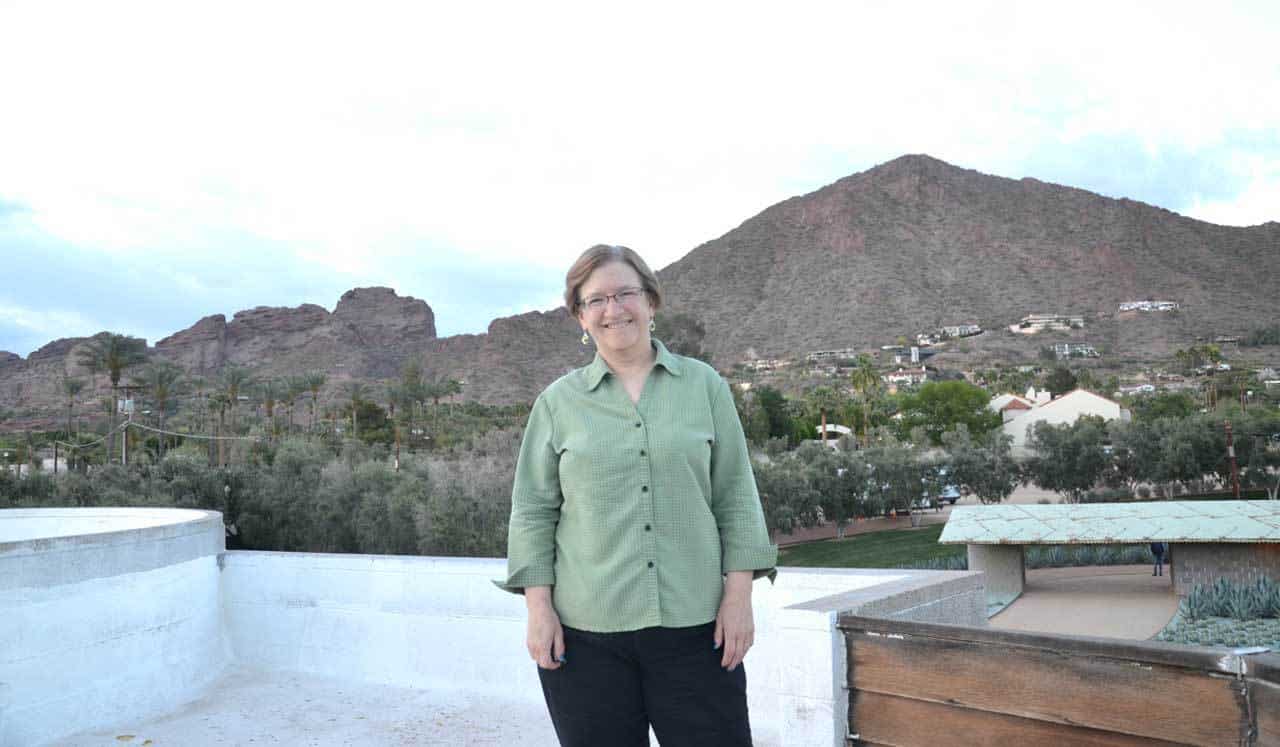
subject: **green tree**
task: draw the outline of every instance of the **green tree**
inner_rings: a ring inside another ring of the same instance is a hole
[[[1237,450],[1241,464],[1241,483],[1246,487],[1265,489],[1269,500],[1280,498],[1280,416],[1269,412],[1253,415],[1242,423],[1241,435],[1236,442],[1241,446]]]
[[[114,452],[116,419],[119,384],[123,371],[146,360],[146,344],[143,339],[115,333],[105,332],[92,338],[82,347],[77,350],[77,361],[89,371],[96,372],[105,371],[108,375],[111,386],[111,401],[107,447],[107,463]]]
[[[975,440],[963,424],[958,424],[956,428],[944,434],[943,440],[947,453],[946,461],[948,472],[944,482],[958,486],[977,497],[982,504],[999,503],[1008,498],[1022,479],[1021,471],[1011,452],[1012,438],[1000,431],[994,430],[988,433],[985,439]]]
[[[142,387],[144,392],[151,400],[158,412],[158,422],[160,430],[166,430],[168,405],[177,393],[183,377],[183,369],[168,361],[160,360],[148,364],[135,379],[135,383]],[[164,459],[166,442],[168,437],[164,434],[159,434],[158,445],[158,458]]]
[[[1161,434],[1160,447],[1160,457],[1151,476],[1154,482],[1165,483],[1167,494],[1172,492],[1172,485],[1204,480],[1208,476],[1216,476],[1220,479],[1226,479],[1230,473],[1227,465],[1225,431],[1220,421],[1215,421],[1208,416],[1185,417],[1159,420]]]
[[[287,430],[290,434],[294,431],[295,423],[294,415],[298,399],[310,389],[311,377],[304,375],[289,377],[286,381],[286,386],[282,396],[288,413]],[[314,412],[315,402],[314,395],[311,403],[313,408],[312,419],[314,427],[315,416]]]
[[[853,408],[853,403],[845,396],[830,386],[819,386],[810,391],[802,401],[802,413],[806,423],[805,439],[822,438],[816,429],[820,426],[824,414],[828,425],[849,421]]]
[[[824,519],[835,524],[838,538],[842,537],[850,521],[864,512],[865,495],[869,473],[867,464],[861,455],[844,452],[817,444],[805,443],[796,451],[795,459],[805,466],[805,476],[818,501]]]
[[[791,436],[791,419],[787,409],[787,401],[780,391],[769,385],[762,385],[752,388],[752,397],[764,414],[764,418],[767,424],[767,438],[786,438]]]
[[[931,445],[942,446],[942,435],[962,423],[972,435],[979,437],[1001,425],[1001,416],[987,408],[991,397],[981,388],[961,380],[927,382],[915,391],[903,395],[900,401],[901,422],[900,427],[904,436],[916,428],[922,428]]]
[[[221,382],[221,388],[226,397],[231,415],[232,433],[238,433],[239,428],[238,411],[241,395],[252,386],[253,380],[249,370],[243,367],[233,365],[229,365],[222,371]]]
[[[810,527],[816,525],[821,499],[806,477],[802,464],[795,460],[786,459],[770,464],[755,465],[756,480],[767,527],[771,533],[789,533],[799,527]]]
[[[850,382],[862,405],[863,423],[862,434],[862,446],[867,446],[869,442],[871,413],[873,399],[880,390],[882,381],[879,373],[869,357],[863,355],[858,357],[856,365],[850,377]]]
[[[1256,328],[1250,331],[1244,338],[1240,344],[1251,347],[1267,345],[1280,345],[1280,324],[1273,324],[1268,326]]]
[[[711,363],[711,356],[702,348],[706,334],[705,327],[691,314],[666,312],[655,317],[655,326],[654,337],[661,340],[672,352]]]
[[[217,413],[217,419],[212,424],[214,428],[209,446],[209,455],[210,463],[224,468],[228,465],[225,435],[226,414],[231,405],[230,397],[225,389],[220,389],[211,392],[207,398],[209,411]]]
[[[1109,462],[1103,447],[1106,434],[1106,423],[1101,417],[1081,416],[1075,423],[1056,425],[1038,421],[1032,429],[1028,444],[1037,454],[1026,463],[1026,471],[1038,487],[1067,495],[1072,502],[1078,502],[1097,484]]]
[[[1059,366],[1053,369],[1046,378],[1045,383],[1045,388],[1048,389],[1053,397],[1057,397],[1070,392],[1077,388],[1078,382],[1076,377],[1067,367]]]
[[[1162,433],[1167,426],[1168,418],[1135,418],[1128,422],[1118,420],[1107,423],[1113,450],[1113,459],[1111,467],[1113,474],[1112,483],[1126,483],[1131,493],[1136,494],[1139,484],[1156,481],[1163,448]]]
[[[901,443],[887,442],[878,444],[858,452],[866,462],[868,474],[868,487],[866,498],[869,510],[876,514],[885,512],[908,513],[915,502],[921,498],[923,491],[920,452],[916,447]]]
[[[281,400],[287,384],[280,379],[265,379],[258,384],[258,394],[262,399],[267,421],[268,438],[273,441],[278,437],[278,424],[275,411],[277,405]]]
[[[309,430],[314,434],[317,424],[317,411],[318,397],[321,390],[327,382],[327,375],[319,371],[311,371],[302,376],[300,383],[310,395],[310,419]]]
[[[69,377],[64,375],[62,382],[63,393],[67,396],[67,417],[66,430],[68,439],[72,441],[73,431],[73,421],[74,409],[77,396],[85,389],[85,383],[83,379]],[[74,452],[69,452],[67,458],[67,464],[69,471],[73,466]],[[77,426],[74,433],[74,442],[79,444],[79,430]]]
[[[1182,418],[1194,414],[1198,409],[1198,403],[1191,395],[1185,392],[1157,392],[1152,394],[1135,397],[1131,405],[1131,410],[1135,420],[1144,421],[1152,421],[1163,418]]]
[[[353,438],[359,438],[358,410],[367,395],[368,389],[365,383],[359,380],[352,379],[342,382],[341,388],[347,402],[346,408],[350,415]]]

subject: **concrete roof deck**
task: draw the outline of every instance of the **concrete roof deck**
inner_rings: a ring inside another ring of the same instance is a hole
[[[1080,544],[1165,542],[1188,543],[1247,543],[1280,542],[1280,501],[1156,501],[1144,502],[1097,504],[1003,505],[955,507],[938,542],[944,544]]]

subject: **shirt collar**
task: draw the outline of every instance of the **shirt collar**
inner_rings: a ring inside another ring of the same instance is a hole
[[[678,358],[668,350],[664,344],[655,338],[651,338],[651,343],[656,352],[655,366],[661,366],[670,374],[676,376],[682,375],[682,367]],[[593,361],[586,369],[586,380],[588,392],[596,389],[605,376],[612,373],[603,359],[597,351]]]

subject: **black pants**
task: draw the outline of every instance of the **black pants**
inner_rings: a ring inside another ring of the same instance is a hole
[[[565,627],[566,663],[556,670],[538,670],[548,709],[562,747],[647,747],[650,723],[662,747],[750,747],[751,739],[746,700],[746,677],[742,664],[729,673],[719,666],[723,652],[713,648],[714,623],[687,628],[650,628],[624,633],[593,633]]]

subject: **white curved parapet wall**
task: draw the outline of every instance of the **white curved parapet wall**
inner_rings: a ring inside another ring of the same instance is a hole
[[[0,638],[0,745],[32,745],[119,720],[121,714],[161,714],[200,695],[231,661],[220,621],[218,557],[225,550],[223,520],[218,512],[157,508],[96,508],[88,509],[0,509],[0,619],[5,622]]]

